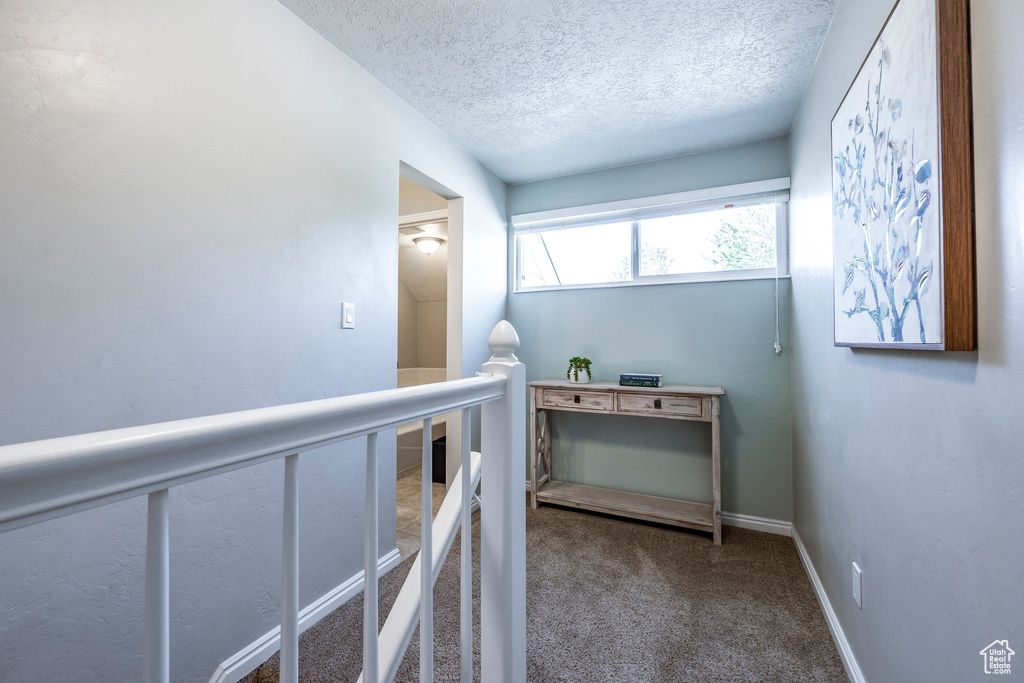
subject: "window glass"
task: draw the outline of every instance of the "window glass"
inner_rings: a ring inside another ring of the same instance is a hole
[[[620,282],[631,280],[631,222],[547,231],[519,236],[520,262],[520,287],[543,287]]]
[[[776,204],[763,204],[754,206],[730,208],[640,221],[640,276],[649,276],[747,269],[774,268],[776,263]]]
[[[578,217],[565,210],[512,216],[516,237],[516,290],[675,283],[787,276],[786,213],[787,191],[759,187],[756,193],[705,196],[688,201],[657,201],[670,196],[652,197],[627,207],[620,202],[578,207]],[[595,218],[609,222],[595,225]],[[663,216],[671,211],[679,211],[677,215]],[[559,227],[552,227],[550,222],[558,221]]]

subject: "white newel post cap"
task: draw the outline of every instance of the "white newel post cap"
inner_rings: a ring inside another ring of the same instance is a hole
[[[512,325],[507,320],[502,320],[494,328],[488,339],[488,345],[492,354],[489,362],[519,362],[514,352],[520,347],[520,341],[517,333]]]

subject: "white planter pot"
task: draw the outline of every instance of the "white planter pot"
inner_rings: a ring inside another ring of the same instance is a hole
[[[589,372],[585,369],[581,369],[578,373],[578,379],[574,379],[577,373],[570,371],[569,376],[569,382],[571,383],[586,384],[590,382],[590,376]]]

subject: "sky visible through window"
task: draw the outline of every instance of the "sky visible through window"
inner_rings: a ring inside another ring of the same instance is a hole
[[[631,250],[631,223],[628,222],[559,230],[526,235],[520,237],[523,254],[523,286],[543,286],[570,285],[616,282],[630,279],[629,262]],[[621,266],[625,257],[626,268],[624,273]]]

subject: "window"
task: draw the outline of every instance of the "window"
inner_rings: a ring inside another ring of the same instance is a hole
[[[780,180],[561,210],[513,216],[516,239],[516,291],[774,277],[787,274],[786,251],[786,203],[788,199],[788,178]]]

